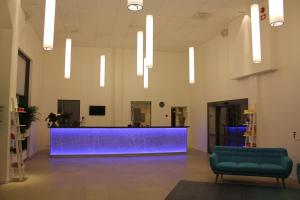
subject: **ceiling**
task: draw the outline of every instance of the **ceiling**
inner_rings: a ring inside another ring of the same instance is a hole
[[[64,45],[66,36],[72,37],[74,46],[82,46],[108,48],[136,48],[136,32],[139,30],[145,30],[145,16],[151,13],[154,17],[154,48],[158,50],[167,51],[182,51],[187,49],[190,45],[197,46],[220,33],[227,25],[230,21],[241,14],[240,11],[248,10],[251,0],[144,0],[144,10],[137,12],[130,12],[127,8],[127,0],[57,0],[55,26],[55,46]],[[43,35],[44,11],[45,0],[22,0],[22,5],[28,20],[42,40]]]

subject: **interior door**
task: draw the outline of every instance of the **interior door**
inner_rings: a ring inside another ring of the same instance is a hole
[[[213,150],[216,144],[216,112],[216,107],[212,106],[208,106],[208,151],[210,154]]]

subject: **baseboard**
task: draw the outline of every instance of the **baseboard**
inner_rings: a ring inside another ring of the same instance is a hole
[[[194,151],[199,151],[205,153],[206,153],[208,152],[194,146],[189,146],[188,149]]]

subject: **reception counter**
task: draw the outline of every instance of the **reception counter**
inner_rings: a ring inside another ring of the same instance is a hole
[[[188,127],[156,127],[142,128],[120,127],[80,127],[76,128],[50,128],[50,156],[61,156],[92,155],[109,155],[132,154],[147,154],[170,153],[185,153],[187,150],[187,131]]]

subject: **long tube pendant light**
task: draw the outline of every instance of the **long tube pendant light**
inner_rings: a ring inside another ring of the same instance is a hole
[[[129,10],[134,11],[138,11],[143,9],[143,0],[127,0],[127,6]]]
[[[195,80],[195,56],[194,47],[189,47],[189,82],[190,84],[194,84]]]
[[[147,15],[146,18],[146,67],[151,68],[153,67],[153,28],[153,16],[151,15]]]
[[[43,48],[46,50],[53,50],[54,33],[55,15],[56,0],[46,0],[45,5],[45,10],[44,29],[44,33],[43,44]]]
[[[65,77],[66,79],[70,79],[71,71],[71,56],[72,44],[72,40],[69,38],[66,39],[65,55]]]
[[[149,77],[148,70],[149,70],[145,63],[146,63],[146,58],[144,61],[144,89],[148,89],[149,85]]]
[[[284,9],[283,0],[269,0],[269,15],[270,25],[275,27],[280,26],[284,24]]]
[[[252,50],[253,62],[256,63],[261,63],[262,58],[261,57],[261,44],[260,25],[260,18],[259,5],[257,4],[252,4],[251,7],[251,23],[252,41]]]
[[[143,50],[144,52],[143,37],[143,33],[142,31],[138,31],[137,34],[137,76],[143,76],[144,64],[144,54]]]
[[[100,57],[100,87],[104,87],[105,85],[105,68],[106,62],[105,64],[106,60],[105,62],[105,57],[106,56],[102,55]]]

